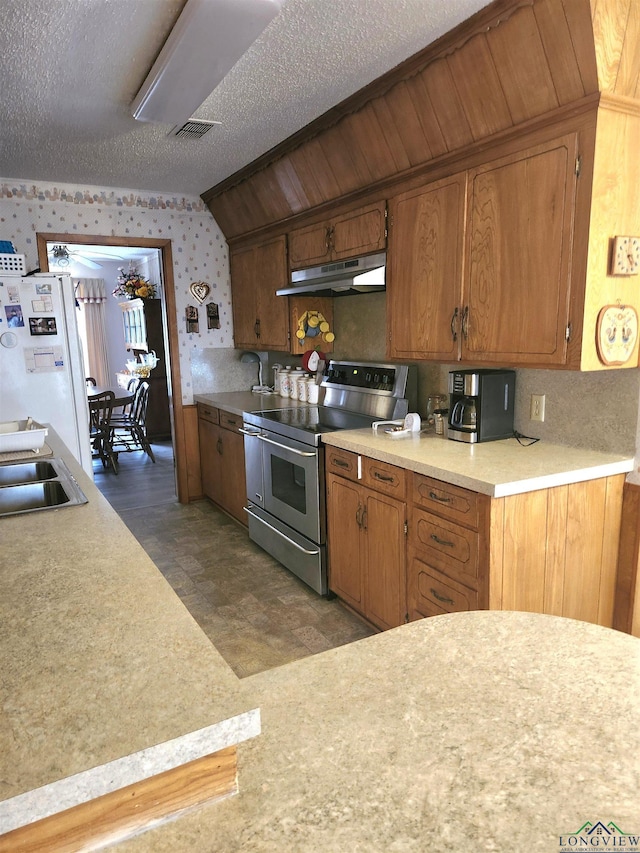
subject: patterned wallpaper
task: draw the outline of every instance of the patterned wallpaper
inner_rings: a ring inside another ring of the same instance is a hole
[[[193,400],[191,368],[191,354],[202,349],[233,347],[233,338],[228,253],[227,243],[216,222],[200,198],[157,194],[137,190],[68,186],[0,178],[0,240],[11,240],[18,253],[26,255],[27,270],[38,267],[36,232],[50,232],[172,239],[173,270],[178,320],[182,402],[189,405]],[[199,306],[199,334],[187,333],[184,318],[187,305],[197,305],[188,288],[193,281],[204,281],[210,285],[211,293],[207,300],[218,303],[221,329],[208,331],[204,306]]]

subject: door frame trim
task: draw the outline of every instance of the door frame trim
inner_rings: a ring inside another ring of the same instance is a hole
[[[42,272],[49,272],[47,249],[47,243],[76,243],[74,244],[151,248],[160,250],[163,280],[164,306],[167,324],[170,363],[171,391],[169,398],[170,413],[173,430],[173,441],[175,458],[178,500],[183,504],[189,501],[187,469],[187,458],[179,356],[179,346],[172,251],[172,241],[166,238],[128,237],[66,233],[37,232],[36,236],[39,265]]]

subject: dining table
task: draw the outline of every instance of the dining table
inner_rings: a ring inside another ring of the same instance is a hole
[[[89,402],[99,395],[109,391],[114,393],[113,408],[126,406],[133,400],[134,394],[133,390],[128,390],[117,385],[111,386],[89,385],[87,388],[87,397]]]

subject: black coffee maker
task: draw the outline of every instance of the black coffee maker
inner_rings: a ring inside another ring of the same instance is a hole
[[[450,397],[449,408],[448,437],[454,440],[472,443],[502,439],[512,437],[514,432],[515,374],[514,370],[471,369],[452,371],[449,375],[449,391]]]

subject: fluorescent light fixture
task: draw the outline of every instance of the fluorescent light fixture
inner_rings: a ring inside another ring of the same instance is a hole
[[[184,8],[131,107],[134,118],[141,121],[180,125],[188,120],[279,12],[284,0],[188,0]]]

